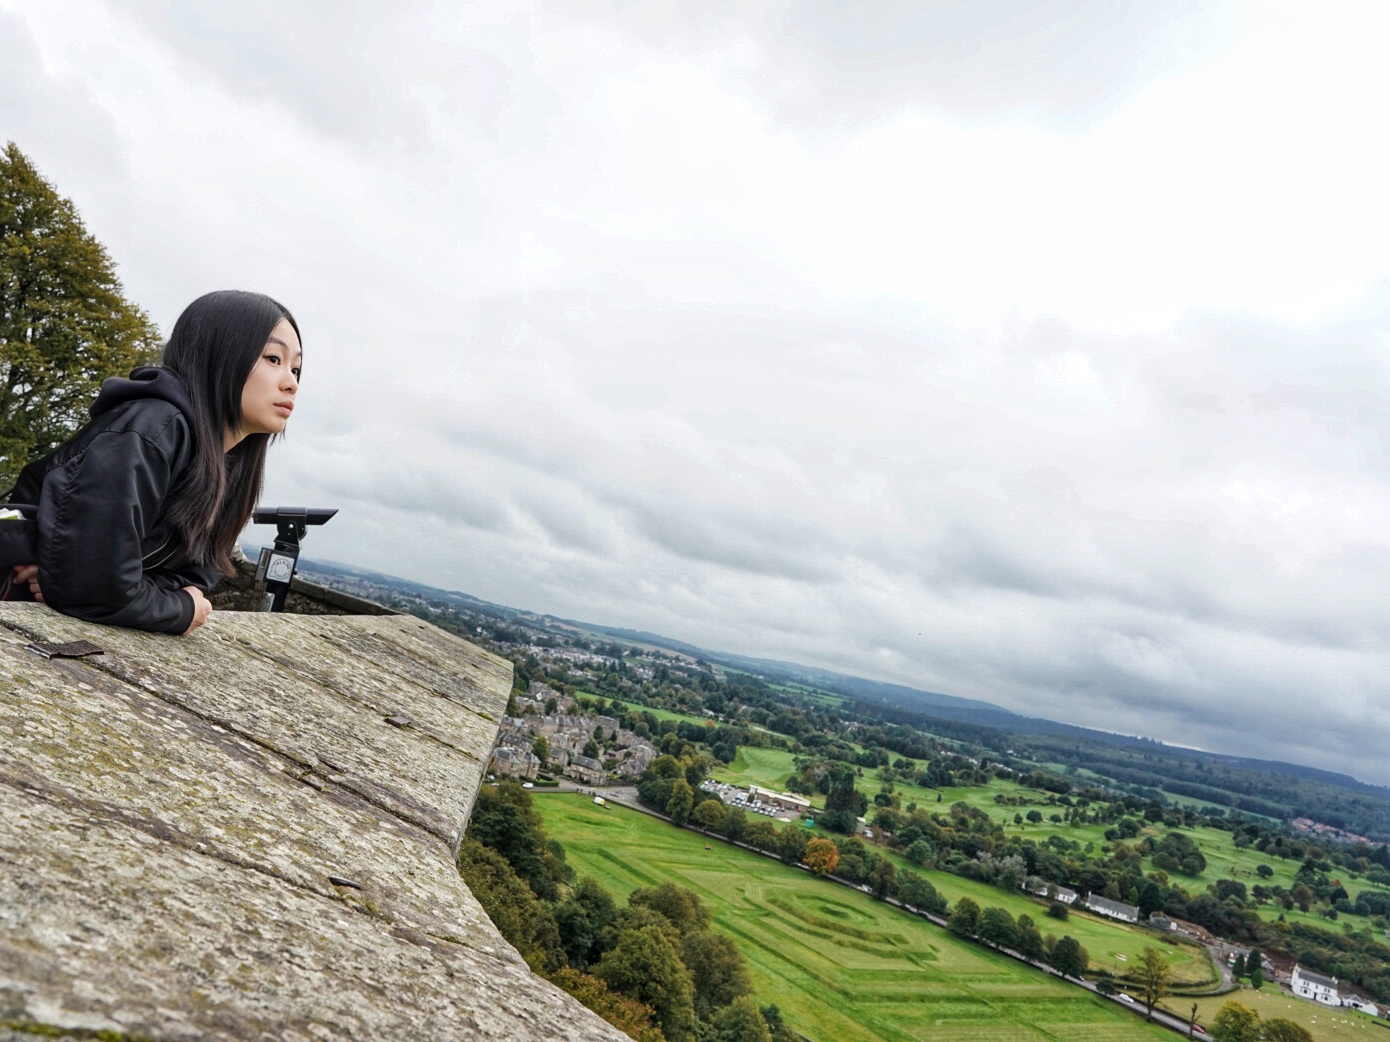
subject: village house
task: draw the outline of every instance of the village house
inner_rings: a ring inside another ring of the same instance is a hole
[[[540,765],[539,759],[529,749],[522,750],[506,746],[500,746],[494,749],[489,765],[489,770],[499,778],[505,777],[532,780],[536,778]]]
[[[565,772],[568,776],[583,783],[597,786],[606,784],[607,776],[602,764],[597,760],[580,755],[576,755],[570,759]]]
[[[1083,907],[1100,914],[1126,922],[1137,923],[1139,919],[1139,908],[1125,903],[1090,894],[1081,903]]]
[[[1295,964],[1291,975],[1290,988],[1295,995],[1331,1006],[1338,1006],[1342,1003],[1338,993],[1338,983],[1336,978],[1329,978],[1306,970]]]
[[[1052,900],[1056,900],[1068,905],[1074,904],[1079,896],[1077,892],[1068,888],[1060,886],[1050,881],[1035,876],[1026,878],[1022,884],[1024,889],[1033,894]]]
[[[1177,924],[1170,918],[1158,912],[1154,912],[1150,914],[1148,922],[1152,928],[1164,931],[1177,931]]]

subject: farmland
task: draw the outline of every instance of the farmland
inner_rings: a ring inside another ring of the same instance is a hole
[[[1168,1037],[1118,1006],[966,941],[855,891],[726,844],[706,844],[699,835],[620,807],[601,808],[569,794],[544,794],[534,801],[549,833],[564,845],[569,863],[581,874],[594,877],[617,896],[668,880],[696,891],[710,907],[719,928],[733,937],[749,961],[760,1002],[775,1002],[793,1027],[818,1042],[906,1042],[910,1040],[1070,1040],[1100,1042]]]

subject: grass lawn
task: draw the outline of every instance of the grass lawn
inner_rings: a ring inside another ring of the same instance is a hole
[[[786,781],[793,772],[793,754],[786,750],[740,746],[732,764],[713,770],[712,777],[716,780],[745,787],[750,784],[780,791],[784,790]]]
[[[1194,1001],[1198,1004],[1199,1023],[1209,1027],[1218,1010],[1226,1001],[1237,1001],[1256,1011],[1263,1021],[1281,1017],[1299,1024],[1309,1031],[1317,1042],[1338,1042],[1355,1039],[1371,1041],[1386,1037],[1380,1035],[1384,1022],[1377,1023],[1374,1017],[1349,1009],[1323,1007],[1313,1002],[1291,996],[1286,990],[1267,984],[1257,992],[1247,987],[1225,996],[1197,999],[1167,998],[1164,1003],[1171,1011],[1186,1018]]]
[[[569,862],[579,874],[592,876],[620,899],[632,890],[669,880],[696,891],[711,908],[717,927],[732,937],[748,959],[759,1002],[777,1004],[792,1027],[818,1042],[1110,1042],[1168,1038],[1168,1033],[1144,1023],[1125,1009],[973,944],[860,893],[720,842],[707,845],[701,836],[620,806],[601,807],[573,794],[537,793],[534,801],[548,832],[565,846]]]

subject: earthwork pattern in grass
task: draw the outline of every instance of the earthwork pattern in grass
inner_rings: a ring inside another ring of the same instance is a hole
[[[534,800],[550,834],[564,845],[570,863],[580,875],[591,875],[621,899],[633,889],[669,880],[696,891],[710,907],[718,928],[733,937],[749,961],[760,1003],[775,1002],[793,1027],[817,1042],[1114,1042],[1168,1037],[1124,1009],[950,934],[857,892],[719,842],[707,845],[701,836],[620,806],[598,807],[584,797],[546,792]]]

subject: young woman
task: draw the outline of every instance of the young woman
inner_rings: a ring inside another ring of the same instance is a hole
[[[212,610],[205,593],[233,570],[227,553],[250,518],[260,491],[268,441],[283,432],[294,408],[302,359],[298,327],[288,310],[266,295],[222,290],[197,298],[179,317],[163,353],[162,365],[137,368],[128,378],[106,380],[91,410],[92,420],[68,442],[25,468],[7,500],[37,505],[37,561],[14,568],[8,596],[42,600],[62,612],[88,621],[184,635],[205,623]]]

